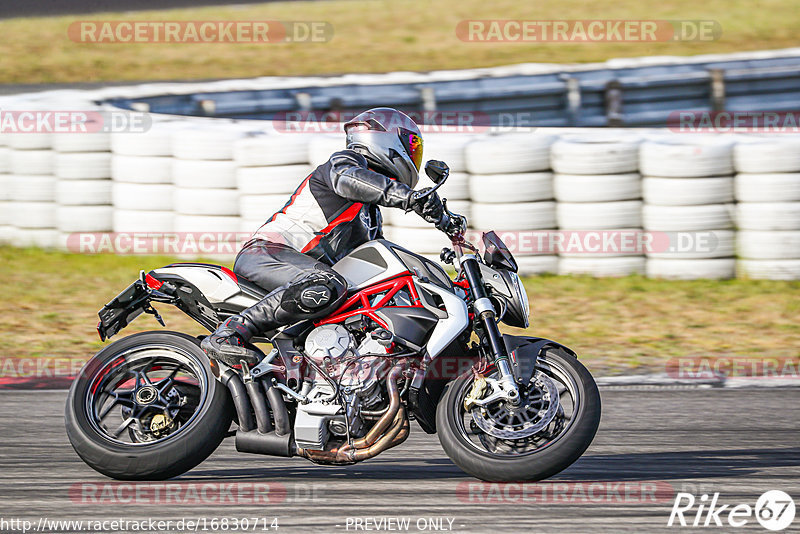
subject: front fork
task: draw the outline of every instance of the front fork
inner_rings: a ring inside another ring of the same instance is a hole
[[[469,289],[474,300],[474,311],[482,323],[493,359],[494,364],[500,375],[498,383],[501,395],[511,405],[516,406],[520,404],[520,395],[517,383],[509,360],[509,356],[496,321],[496,312],[484,286],[477,258],[474,254],[467,254],[460,258],[461,268],[469,284]]]

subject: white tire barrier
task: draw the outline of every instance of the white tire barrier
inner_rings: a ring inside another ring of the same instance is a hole
[[[620,277],[635,274],[644,274],[646,262],[645,258],[641,256],[629,256],[625,257],[560,257],[559,262],[558,275],[585,275],[597,277]]]
[[[290,194],[295,191],[302,182],[314,169],[308,165],[301,164],[299,165],[288,165],[265,167],[241,167],[235,170],[235,178],[239,191],[244,195]]]
[[[734,181],[735,196],[738,201],[749,202],[783,202],[800,201],[800,173],[790,173],[782,174],[777,173],[773,174],[739,174],[735,176]]]
[[[411,250],[419,254],[436,254],[440,252],[442,248],[452,246],[449,238],[442,232],[434,228],[402,228],[388,227],[388,231],[384,228],[384,234],[388,240]]]
[[[603,175],[623,173],[629,173],[637,171],[639,162],[639,139],[635,137],[615,137],[606,135],[573,135],[563,137],[554,143],[551,149],[551,165],[554,172],[561,174],[590,175]]]
[[[108,152],[71,152],[69,153],[56,153],[55,158],[55,174],[58,178],[74,180],[83,179],[106,179],[111,178],[111,154]]]
[[[645,204],[642,213],[643,228],[652,231],[686,231],[719,230],[729,229],[733,227],[733,220],[734,204],[721,204],[690,206],[662,206]]]
[[[559,228],[570,230],[594,230],[632,228],[639,228],[642,224],[642,202],[637,200],[627,200],[629,201],[585,203],[569,202],[559,202],[557,206],[557,220]]]
[[[53,143],[52,134],[48,133],[10,133],[5,135],[8,147],[13,149],[26,150],[32,150],[51,149]]]
[[[248,220],[261,220],[259,226],[265,222],[271,216],[282,209],[289,200],[287,195],[244,195],[239,198],[239,207],[241,218]]]
[[[556,200],[563,202],[605,202],[640,199],[642,194],[641,183],[641,177],[635,173],[626,174],[585,175],[565,174],[555,174],[553,178],[553,187]]]
[[[234,143],[245,136],[245,132],[242,127],[228,126],[203,125],[195,128],[187,128],[173,133],[172,140],[172,155],[177,158],[182,159],[211,160],[232,160]]]
[[[172,171],[173,181],[176,186],[184,188],[210,188],[231,189],[236,188],[236,166],[233,161],[225,160],[192,160],[174,159],[172,163]]]
[[[13,240],[16,233],[18,230],[20,230],[9,224],[4,224],[1,221],[0,223],[0,244],[5,245],[9,245]],[[3,215],[0,213],[0,221],[3,219]]]
[[[466,166],[469,173],[474,174],[499,174],[533,172],[546,170],[550,169],[550,147],[556,139],[553,135],[533,134],[511,134],[489,137],[469,143],[465,149]]]
[[[267,218],[249,219],[244,218],[240,219],[239,230],[240,234],[246,234],[251,235],[254,233],[266,222]]]
[[[60,235],[59,231],[53,228],[16,228],[12,231],[10,245],[17,247],[35,247],[43,249],[54,249],[58,247],[60,241],[59,237]]]
[[[0,174],[5,173],[10,173],[10,158],[11,150],[5,147],[0,146]]]
[[[113,182],[109,180],[59,180],[56,185],[55,200],[60,205],[108,205],[112,204],[112,188]]]
[[[781,280],[796,280],[800,279],[800,259],[757,260],[746,259],[742,259],[737,262],[737,272],[740,277],[756,279]]]
[[[174,226],[175,214],[171,211],[138,210],[114,209],[113,218],[113,231],[116,232],[155,233],[165,233],[174,231]]]
[[[56,222],[56,218],[55,214],[57,205],[55,202],[12,202],[10,206],[10,210],[13,225],[19,228],[55,228]]]
[[[736,225],[741,230],[800,230],[800,202],[743,202],[736,205]]]
[[[550,229],[555,227],[556,219],[556,202],[528,202],[509,204],[490,204],[473,202],[471,206],[472,212],[472,218],[471,223],[473,228],[485,230],[527,230]]]
[[[461,173],[467,170],[466,166],[465,151],[466,147],[471,141],[475,140],[475,136],[452,133],[437,133],[427,134],[423,133],[424,144],[423,151],[426,162],[429,160],[437,160],[446,162],[450,168],[451,173]],[[424,163],[422,167],[424,170]]]
[[[313,136],[308,145],[308,161],[314,168],[328,161],[331,155],[346,148],[343,134],[319,134]]]
[[[308,155],[310,135],[294,134],[287,132],[270,135],[265,134],[249,136],[235,141],[233,149],[233,159],[239,167],[251,167],[301,164],[308,162]]]
[[[686,177],[723,176],[733,174],[732,149],[732,141],[712,137],[684,135],[680,138],[672,136],[668,137],[658,137],[641,143],[639,168],[642,175],[664,177]]]
[[[128,156],[113,154],[111,162],[111,171],[112,179],[116,181],[130,183],[168,184],[172,183],[172,166],[173,160],[171,157],[153,156]]]
[[[470,200],[470,175],[459,172],[454,172],[449,175],[446,181],[437,191],[440,197],[449,201],[466,200]],[[415,189],[420,190],[427,187],[433,187],[434,183],[422,171],[419,177],[419,181]]]
[[[767,260],[796,259],[800,258],[800,231],[753,231],[746,230],[738,232],[737,243],[738,257],[746,259]]]
[[[559,258],[553,255],[540,255],[536,256],[514,256],[518,266],[518,273],[522,276],[538,275],[547,273],[554,274],[558,272]]]
[[[155,122],[146,130],[139,132],[119,132],[111,134],[111,151],[115,154],[130,156],[172,156],[172,139],[173,133],[186,128],[186,123],[182,121]]]
[[[381,208],[381,212],[387,224],[398,227],[405,228],[432,228],[433,224],[426,221],[415,212],[411,211],[406,213],[402,209],[396,208]],[[468,201],[448,201],[447,205],[449,210],[455,213],[466,216],[468,221],[471,220],[471,203]]]
[[[732,258],[702,259],[674,259],[654,258],[648,260],[646,270],[647,276],[651,278],[657,278],[681,280],[706,279],[726,279],[735,277],[736,260]]]
[[[11,181],[10,188],[10,198],[15,201],[36,202],[48,202],[55,201],[56,193],[56,178],[49,175],[9,175]]]
[[[553,198],[553,175],[547,171],[538,173],[469,175],[469,196],[483,203],[505,203],[526,202],[544,200],[549,200]]]
[[[733,149],[733,157],[736,170],[743,173],[767,173],[800,172],[800,139],[796,136],[776,136],[772,137],[763,137],[744,139],[740,139]]]
[[[198,189],[176,188],[173,200],[175,212],[179,214],[188,215],[229,216],[239,216],[239,191],[230,189]]]
[[[114,209],[110,206],[59,206],[56,211],[56,227],[61,232],[104,232],[113,230],[113,215]]]
[[[659,249],[646,252],[647,258],[680,259],[704,259],[732,257],[736,255],[736,232],[732,230],[712,230],[708,231],[695,232],[688,241],[681,242],[678,235],[671,236],[676,242],[670,242],[670,248],[665,250]],[[653,239],[654,243],[661,239]]]
[[[188,215],[179,214],[175,216],[174,227],[174,231],[182,233],[214,233],[219,234],[238,233],[239,229],[239,218],[231,216]]]
[[[0,174],[0,201],[12,199],[12,191],[13,185],[15,181],[15,177],[11,175],[5,174]]]
[[[52,175],[54,171],[54,157],[55,153],[51,150],[12,150],[10,156],[10,169],[13,174],[44,175]]]
[[[641,184],[644,201],[648,204],[653,205],[679,206],[690,205],[719,204],[733,202],[733,177],[689,178],[673,178],[645,177]]]
[[[111,134],[104,132],[94,132],[92,133],[68,133],[54,134],[52,140],[53,149],[60,153],[75,152],[107,152],[111,150]]]
[[[173,185],[165,184],[143,184],[114,182],[112,188],[112,202],[115,208],[123,210],[144,211],[169,211],[173,210],[175,200],[176,189]]]

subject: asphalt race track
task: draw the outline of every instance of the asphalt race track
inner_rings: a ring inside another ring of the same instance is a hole
[[[413,422],[412,435],[405,444],[365,463],[347,468],[318,467],[302,459],[280,459],[236,454],[230,439],[209,460],[178,480],[135,487],[111,481],[84,466],[68,444],[63,426],[64,391],[28,392],[0,391],[0,496],[2,520],[29,519],[35,527],[40,521],[120,519],[207,520],[194,526],[198,531],[223,531],[207,522],[214,518],[267,518],[267,526],[277,517],[280,532],[361,532],[389,526],[395,531],[450,529],[456,532],[666,532],[680,530],[666,527],[677,491],[696,495],[720,493],[719,504],[755,504],[759,494],[777,488],[793,496],[800,509],[800,423],[797,416],[800,389],[657,389],[603,389],[604,414],[600,432],[583,459],[547,483],[524,485],[485,485],[463,474],[443,453],[435,436],[427,436]],[[767,532],[751,517],[746,530]],[[726,526],[700,530],[718,532],[740,531]],[[798,532],[800,513],[787,531]],[[14,531],[13,525],[0,522],[0,531]],[[685,514],[690,524],[696,507]]]

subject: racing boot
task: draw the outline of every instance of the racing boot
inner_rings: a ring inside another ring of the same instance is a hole
[[[260,360],[260,353],[249,341],[255,333],[248,327],[245,320],[239,316],[232,316],[226,320],[211,334],[201,342],[201,347],[209,357],[231,366],[240,365],[242,361],[249,365],[257,365]]]

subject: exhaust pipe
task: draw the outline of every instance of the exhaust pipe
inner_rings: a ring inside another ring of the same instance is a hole
[[[255,427],[252,412],[252,407],[245,387],[239,375],[233,369],[227,368],[220,376],[220,381],[230,390],[236,411],[240,429],[246,432],[252,431]]]
[[[376,456],[388,449],[398,445],[405,441],[409,434],[409,422],[406,416],[405,407],[401,404],[396,381],[403,368],[395,366],[389,373],[387,377],[387,391],[390,397],[390,403],[387,411],[370,430],[365,437],[353,441],[353,446],[346,444],[340,448],[329,451],[323,451],[298,448],[296,453],[316,462],[331,464],[352,464]]]
[[[278,435],[275,431],[264,434],[256,430],[247,432],[240,430],[236,433],[235,443],[236,451],[241,452],[284,457],[290,457],[294,456],[295,448],[292,434]]]
[[[280,436],[291,435],[291,430],[290,419],[286,405],[280,390],[268,384],[265,384],[267,396],[274,420],[275,426],[275,432]]]
[[[273,426],[269,416],[265,395],[261,386],[256,381],[248,381],[245,385],[247,393],[255,412],[256,424],[258,432],[265,434],[273,430]]]

